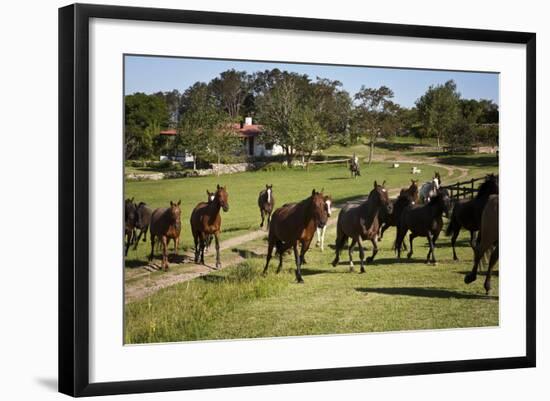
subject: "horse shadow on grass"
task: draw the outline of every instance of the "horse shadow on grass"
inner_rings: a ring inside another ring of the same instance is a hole
[[[355,290],[366,294],[370,293],[374,293],[388,295],[401,295],[417,297],[448,299],[468,299],[475,300],[479,299],[492,300],[499,300],[498,296],[485,295],[469,293],[460,291],[456,291],[439,288],[407,287],[390,287],[386,288],[355,288]]]
[[[266,255],[265,254],[256,252],[253,250],[238,248],[234,248],[230,250],[239,255],[241,258],[246,259],[265,259]]]
[[[491,276],[494,277],[499,277],[499,272],[498,270],[494,270],[491,272]],[[487,276],[487,271],[484,271],[478,270],[477,275],[480,276]],[[462,275],[470,274],[472,272],[470,271],[461,271],[455,273]]]

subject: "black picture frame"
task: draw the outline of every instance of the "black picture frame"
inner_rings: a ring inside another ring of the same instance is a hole
[[[59,280],[59,391],[72,396],[87,396],[244,386],[412,375],[534,367],[536,363],[536,251],[536,181],[535,177],[536,115],[536,34],[532,33],[380,23],[178,10],[97,5],[76,4],[59,8]],[[526,205],[526,351],[524,356],[489,359],[462,360],[375,366],[358,366],[339,368],[269,372],[95,383],[89,382],[89,228],[89,141],[88,121],[89,93],[89,22],[91,18],[150,21],[311,31],[509,43],[526,44],[526,141],[527,165],[526,186],[533,190],[527,192]]]

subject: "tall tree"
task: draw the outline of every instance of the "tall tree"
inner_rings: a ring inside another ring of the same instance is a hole
[[[154,139],[158,135],[160,130],[168,126],[169,118],[169,114],[165,102],[157,96],[139,93],[125,96],[125,151],[126,159],[130,159],[147,158],[152,156],[154,151]]]
[[[353,126],[354,124],[354,131],[366,136],[370,147],[368,164],[372,163],[375,145],[377,138],[382,136],[386,137],[394,133],[397,128],[398,119],[397,118],[398,106],[391,100],[394,95],[393,91],[384,85],[378,88],[369,88],[362,86],[359,92],[355,95],[355,99],[358,103],[354,113]]]
[[[252,86],[251,77],[247,75],[245,71],[236,71],[234,68],[221,73],[219,77],[213,79],[210,83],[214,95],[218,101],[221,108],[223,108],[228,114],[231,121],[236,121],[240,114],[241,107],[250,91]]]
[[[198,82],[185,91],[182,97],[182,113],[175,143],[176,148],[182,152],[186,152],[192,155],[194,160],[194,169],[196,169],[196,163],[198,159],[207,157],[209,140],[215,130],[226,120],[216,104],[216,100],[207,84]]]
[[[456,122],[460,115],[460,110],[459,103],[460,95],[457,91],[456,83],[451,80],[442,85],[430,86],[426,93],[416,101],[416,105],[423,128],[428,137],[436,137],[438,149],[440,146],[440,142],[444,135]]]

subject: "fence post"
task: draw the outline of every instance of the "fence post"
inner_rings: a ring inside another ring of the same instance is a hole
[[[472,177],[471,182],[471,194],[470,198],[473,199],[474,197],[474,180]]]

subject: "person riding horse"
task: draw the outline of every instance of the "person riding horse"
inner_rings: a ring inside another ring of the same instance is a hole
[[[349,163],[349,167],[351,174],[352,177],[355,178],[361,175],[360,172],[359,159],[356,155],[355,153],[354,153]]]

